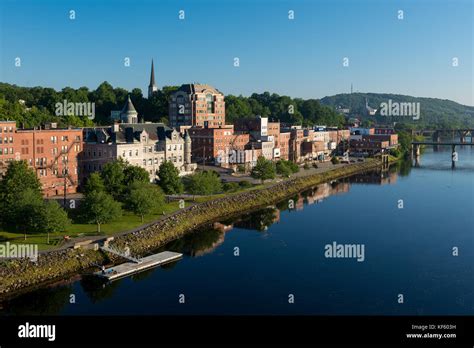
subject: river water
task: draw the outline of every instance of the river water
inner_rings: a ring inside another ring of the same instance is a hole
[[[474,314],[474,148],[458,148],[459,158],[455,171],[451,169],[450,148],[426,149],[417,168],[404,164],[386,173],[369,173],[319,186],[278,204],[222,223],[234,226],[226,232],[207,227],[169,244],[163,249],[184,252],[184,258],[177,262],[102,286],[87,279],[56,287],[37,290],[3,304],[2,314],[63,314],[67,315],[162,314],[223,314],[416,315],[449,315]],[[327,251],[333,244],[358,246],[359,255],[338,254],[345,257],[328,257]]]

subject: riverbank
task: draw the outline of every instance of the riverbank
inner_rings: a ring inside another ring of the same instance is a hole
[[[297,193],[305,189],[325,182],[350,176],[358,173],[378,169],[382,162],[372,159],[365,162],[353,164],[308,176],[289,179],[260,189],[239,193],[211,200],[191,206],[138,231],[116,237],[112,244],[119,249],[127,245],[133,254],[142,255],[158,248],[198,227],[227,217],[244,213],[248,211],[273,204]],[[120,261],[99,251],[76,249],[59,250],[42,254],[35,265],[27,260],[20,260],[2,261],[0,268],[0,297],[4,298],[15,296],[33,287],[44,285],[75,274],[82,272],[95,266]]]

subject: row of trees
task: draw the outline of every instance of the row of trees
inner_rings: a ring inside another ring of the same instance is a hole
[[[59,92],[51,88],[35,87],[21,87],[0,82],[0,115],[12,120],[16,120],[18,124],[27,127],[39,126],[47,122],[58,122],[60,126],[72,125],[77,126],[90,126],[94,124],[108,124],[111,110],[121,110],[129,94],[140,115],[148,121],[167,122],[169,99],[171,93],[175,91],[178,87],[165,87],[156,93],[149,99],[144,97],[141,89],[136,88],[129,92],[121,87],[114,88],[107,82],[103,82],[94,90],[90,90],[86,87],[81,87],[77,89],[66,87]],[[93,121],[86,117],[77,115],[73,116],[56,116],[56,103],[61,103],[65,100],[75,103],[95,102],[95,117]],[[20,104],[18,100],[25,100],[25,105]]]
[[[299,172],[299,166],[295,163],[291,161],[285,160],[280,160],[275,163],[273,161],[265,159],[262,155],[257,160],[257,162],[251,172],[251,176],[256,179],[261,180],[263,184],[265,180],[274,179],[277,173],[278,174],[284,177],[289,178],[293,174]]]
[[[178,86],[166,86],[152,95],[149,99],[144,97],[142,91],[138,88],[128,91],[119,87],[115,88],[107,82],[103,82],[94,90],[90,90],[86,87],[81,87],[77,89],[66,87],[59,91],[50,88],[36,87],[32,88],[0,83],[0,115],[8,115],[8,119],[15,120],[26,127],[38,126],[49,121],[55,121],[61,125],[90,126],[94,123],[99,124],[105,124],[109,122],[110,111],[122,109],[129,93],[140,116],[147,121],[161,122],[168,123],[168,107],[171,94],[177,90]],[[265,92],[260,94],[254,93],[250,97],[227,95],[225,98],[227,123],[233,123],[237,118],[249,117],[259,115],[288,123],[301,125],[324,124],[332,126],[340,126],[344,124],[345,120],[343,116],[335,112],[333,108],[322,105],[315,99],[306,100]],[[81,103],[88,102],[94,102],[96,116],[93,122],[85,117],[77,116],[60,117],[55,115],[55,104],[64,100]],[[25,105],[18,104],[20,99],[25,100]]]
[[[236,119],[252,116],[259,115],[290,124],[307,125],[324,124],[330,126],[343,126],[345,123],[345,116],[335,112],[333,108],[320,104],[319,100],[315,99],[310,99],[292,98],[288,96],[281,96],[275,93],[264,92],[260,94],[254,93],[249,97],[229,95],[225,97],[226,107],[226,118],[229,123],[233,123]]]
[[[122,160],[119,160],[105,164],[101,173],[92,173],[85,184],[83,189],[85,197],[83,204],[81,206],[80,218],[87,222],[96,224],[99,233],[101,225],[119,218],[122,214],[123,208],[141,217],[142,223],[146,214],[157,212],[161,209],[164,203],[164,194],[157,186],[150,183],[149,173],[144,169],[137,166],[133,166]]]

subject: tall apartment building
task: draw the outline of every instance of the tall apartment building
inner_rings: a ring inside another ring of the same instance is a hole
[[[46,196],[62,195],[66,189],[66,193],[75,193],[77,190],[79,173],[78,158],[82,150],[82,130],[77,128],[57,128],[54,123],[46,125],[42,128],[26,129],[20,129],[16,128],[16,122],[12,121],[0,121],[0,173],[5,172],[10,161],[19,160],[25,160],[30,167],[34,169],[42,185],[43,193]]]
[[[218,90],[211,86],[203,84],[183,84],[176,92],[172,94],[169,106],[169,116],[170,126],[177,129],[182,126],[197,126],[207,128],[219,127],[225,125],[225,106],[224,95]]]

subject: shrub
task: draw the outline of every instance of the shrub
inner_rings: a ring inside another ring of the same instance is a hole
[[[239,186],[242,188],[249,188],[253,186],[251,182],[244,180],[239,182]]]
[[[335,157],[332,157],[331,161],[333,165],[339,164],[340,163],[337,157],[333,156]]]
[[[227,182],[223,184],[223,187],[224,191],[229,192],[233,192],[237,191],[240,187],[239,183],[235,182]]]

